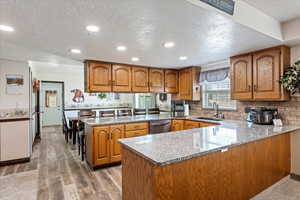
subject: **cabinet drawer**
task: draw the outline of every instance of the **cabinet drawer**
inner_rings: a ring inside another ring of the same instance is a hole
[[[148,129],[144,129],[142,130],[138,130],[126,131],[125,136],[127,137],[125,138],[134,137],[141,136],[149,134],[148,133]]]
[[[125,127],[126,131],[131,131],[138,130],[147,129],[148,131],[148,123],[129,123],[131,124],[126,124]]]

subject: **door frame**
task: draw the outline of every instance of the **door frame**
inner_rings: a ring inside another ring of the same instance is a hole
[[[40,99],[42,95],[41,94],[43,87],[42,89],[42,84],[45,83],[57,83],[62,85],[62,112],[63,112],[64,112],[65,106],[65,97],[64,82],[62,81],[49,81],[41,80],[40,84],[41,86],[40,92],[39,95],[39,108],[40,112],[42,110],[41,107],[41,99]],[[41,123],[42,123],[41,116],[40,114],[38,118],[39,120],[39,126],[42,127],[43,127]],[[63,114],[64,114],[64,113],[61,113]]]

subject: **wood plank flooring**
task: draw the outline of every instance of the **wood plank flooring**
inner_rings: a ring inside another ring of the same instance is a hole
[[[66,144],[60,127],[48,127],[43,129],[42,134],[42,140],[35,144],[31,162],[26,163],[0,167],[0,183],[6,183],[1,185],[0,194],[0,199],[18,199],[22,196],[23,199],[31,199],[46,200],[48,199],[61,200],[65,199],[76,200],[82,199],[87,200],[91,199],[116,200],[121,200],[121,165],[103,169],[99,169],[95,171],[91,171],[85,163],[80,161],[76,147],[71,144]],[[17,191],[12,191],[11,189],[15,183],[20,182],[20,181],[31,182],[31,186],[27,186],[26,190],[21,188]]]
[[[17,200],[21,199],[32,200],[94,200],[121,200],[121,184],[122,180],[121,173],[121,165],[113,167],[91,171],[85,163],[80,161],[80,157],[78,156],[76,147],[71,144],[66,144],[60,127],[48,127],[43,129],[42,134],[42,140],[35,143],[31,162],[26,163],[0,167],[0,200]],[[295,181],[287,178],[251,200],[272,200],[276,199],[285,200],[300,200],[300,182]]]

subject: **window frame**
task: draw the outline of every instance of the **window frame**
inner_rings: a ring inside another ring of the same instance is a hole
[[[230,79],[228,78],[224,79],[226,80],[213,82],[208,82],[206,81],[200,84],[201,86],[201,93],[202,109],[207,110],[214,110],[214,108],[212,107],[207,106],[206,95],[206,91],[205,86],[206,84],[219,83],[225,82],[228,83],[229,87],[228,89],[211,90],[209,91],[214,91],[216,92],[221,91],[225,92],[229,91],[228,92],[231,97]],[[234,102],[234,104],[233,108],[229,108],[221,107],[219,105],[219,110],[222,111],[237,111],[237,102],[238,101],[230,99]]]

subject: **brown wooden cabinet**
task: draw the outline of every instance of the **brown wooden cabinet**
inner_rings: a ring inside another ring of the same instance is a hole
[[[110,127],[108,126],[100,126],[102,127],[98,127],[94,128],[94,165],[101,165],[106,164],[110,162]]]
[[[126,138],[131,137],[135,137],[140,136],[147,135],[149,131],[149,126],[148,122],[142,122],[140,123],[134,123],[126,124],[125,127],[126,133],[125,131],[125,136]]]
[[[112,89],[111,73],[112,71],[111,64],[103,62],[91,61],[86,61],[85,64],[85,91],[90,92],[96,92],[100,91],[105,92],[110,92]]]
[[[179,71],[179,95],[177,99],[184,100],[188,100],[199,101],[200,99],[200,89],[199,82],[200,68],[198,67],[188,67],[190,68],[186,68]]]
[[[114,92],[131,92],[131,81],[132,83],[131,76],[131,66],[113,64],[112,67],[112,88]]]
[[[169,70],[165,70],[165,92],[168,93],[178,93],[178,70],[171,70],[167,69]]]
[[[184,130],[184,120],[172,120],[171,130],[173,131],[177,131]]]
[[[231,95],[232,99],[241,100],[275,101],[285,101],[289,99],[289,95],[285,89],[280,85],[279,80],[280,76],[282,76],[285,70],[290,64],[290,48],[285,46],[280,46],[272,48],[250,53],[246,55],[236,56],[231,58]]]
[[[125,136],[125,130],[124,125],[113,125],[111,126],[110,127],[110,162],[116,162],[121,160],[121,148],[119,142],[118,144],[118,139],[124,138]]]
[[[185,120],[184,123],[184,128],[185,130],[189,129],[200,128],[200,126],[199,122],[195,121]]]
[[[258,100],[273,99],[280,99],[281,95],[280,85],[278,81],[280,77],[280,58],[281,50],[279,49],[271,49],[266,51],[258,52],[253,54],[253,95],[254,99]]]
[[[149,69],[144,67],[132,67],[132,92],[149,92],[149,72],[148,74]]]
[[[160,93],[164,92],[164,70],[162,69],[150,68],[149,73],[149,91],[151,92],[155,92]]]
[[[243,100],[241,99],[247,100],[252,99],[253,95],[252,90],[252,56],[253,55],[249,54],[248,55],[240,56],[231,58],[231,93],[232,99],[236,99]]]
[[[200,128],[205,127],[214,126],[219,124],[207,122],[199,122],[199,126]]]

